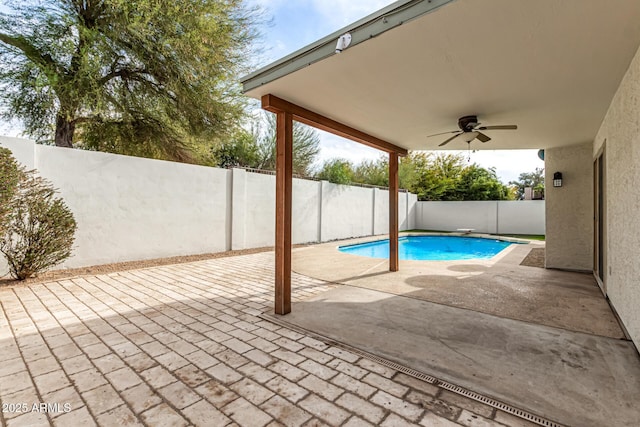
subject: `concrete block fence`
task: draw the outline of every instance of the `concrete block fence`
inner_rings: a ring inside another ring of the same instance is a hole
[[[293,188],[292,243],[324,242],[333,240],[388,233],[388,190],[333,184],[326,181],[294,179]],[[232,210],[233,211],[231,249],[242,249],[273,245],[275,230],[275,176],[249,172],[242,169],[233,169],[231,177],[233,189]],[[414,208],[417,201],[417,195],[403,192],[399,196],[399,229],[406,230],[413,228]]]
[[[455,231],[460,228],[470,228],[479,233],[504,234],[521,234],[544,235],[546,226],[545,221],[545,202],[538,200],[533,201],[467,201],[445,202],[418,202],[414,208],[415,216],[415,223],[417,228],[429,230]]]
[[[229,170],[80,150],[73,150],[36,144],[30,140],[0,137],[0,146],[9,148],[17,159],[28,168],[37,170],[54,184],[74,214],[78,224],[73,255],[61,267],[68,268],[127,261],[261,247],[274,245],[275,225],[275,176],[236,169]],[[293,179],[293,219],[292,230],[294,243],[323,242],[338,239],[388,233],[388,194],[386,190],[332,184],[325,181]],[[415,227],[413,219],[417,196],[407,193],[399,193],[399,220],[401,231]],[[0,259],[0,276],[8,272],[4,259]]]
[[[17,159],[29,169],[35,169],[52,182],[73,212],[78,223],[73,255],[60,267],[69,268],[118,262],[262,247],[274,245],[275,223],[275,176],[238,169],[230,170],[41,145],[25,139],[0,137],[0,146],[9,148]],[[388,190],[333,184],[326,181],[293,179],[293,216],[292,231],[294,243],[323,242],[354,237],[386,234],[388,230]],[[458,228],[474,228],[477,232],[500,233],[544,234],[544,201],[492,202],[417,202],[417,195],[404,192],[399,194],[399,230],[425,229],[454,231]],[[4,259],[0,259],[0,276],[8,272]]]

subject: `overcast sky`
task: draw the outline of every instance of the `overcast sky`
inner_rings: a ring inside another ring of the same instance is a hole
[[[392,1],[368,0],[251,0],[254,4],[258,4],[264,8],[272,21],[272,25],[264,30],[265,44],[266,51],[261,66],[268,64],[324,37],[394,2]],[[537,167],[544,167],[544,162],[538,159],[537,150],[483,150],[471,154],[471,162],[477,163],[486,168],[495,167],[499,177],[504,182],[517,179],[519,173],[532,171]],[[364,160],[379,158],[381,152],[342,138],[321,131],[321,142],[320,163],[332,158],[346,158],[357,164]],[[463,152],[467,156],[467,151]]]

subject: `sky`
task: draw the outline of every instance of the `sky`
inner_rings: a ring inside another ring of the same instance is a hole
[[[264,66],[324,37],[394,2],[393,1],[376,0],[250,0],[250,3],[256,4],[265,9],[267,17],[271,19],[271,25],[264,30],[265,53],[259,65]],[[544,168],[544,162],[539,159],[536,150],[482,150],[470,154],[471,163],[476,163],[486,168],[495,167],[498,177],[505,183],[517,179],[520,173],[534,171],[536,167]],[[333,158],[345,158],[356,164],[364,160],[375,160],[383,153],[379,151],[351,141],[320,131],[321,138],[319,164]],[[467,159],[468,151],[461,151]],[[457,151],[447,151],[447,153],[454,153]]]

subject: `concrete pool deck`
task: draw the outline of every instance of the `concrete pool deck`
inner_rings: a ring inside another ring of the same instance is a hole
[[[380,291],[522,321],[614,338],[625,338],[621,328],[591,274],[578,273],[523,266],[519,264],[532,248],[544,247],[544,243],[535,241],[525,244],[512,245],[490,260],[435,261],[400,261],[400,271],[392,273],[388,271],[388,260],[369,258],[338,252],[338,245],[376,240],[376,238],[362,238],[310,246],[294,250],[292,267],[295,272],[322,280]]]
[[[399,272],[387,272],[387,261],[362,258],[338,252],[334,243],[298,249],[294,252],[294,270],[309,276],[346,285],[294,304],[290,315],[280,317],[283,322],[354,347],[439,379],[456,384],[560,424],[587,426],[635,426],[640,415],[637,404],[640,399],[640,358],[632,343],[623,339],[623,331],[590,274],[556,271],[519,265],[532,247],[540,247],[540,243],[512,246],[490,261],[436,262],[401,262]]]

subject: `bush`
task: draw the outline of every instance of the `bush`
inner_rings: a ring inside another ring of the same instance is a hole
[[[76,222],[71,212],[61,198],[54,197],[56,191],[48,181],[36,175],[35,171],[26,172],[20,167],[21,175],[5,216],[2,238],[0,242],[0,250],[5,256],[9,265],[11,276],[22,281],[60,263],[70,256],[76,228]]]
[[[5,148],[0,147],[0,236],[2,236],[4,232],[4,226],[6,217],[10,210],[10,203],[14,197],[17,190],[18,184],[23,173],[20,169],[17,162],[13,157],[11,151]]]

